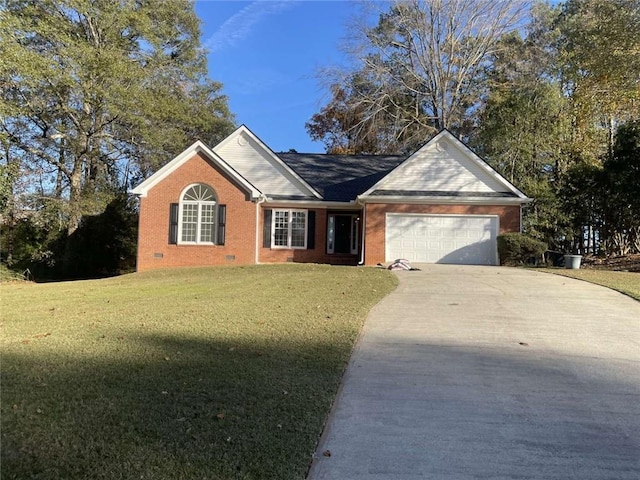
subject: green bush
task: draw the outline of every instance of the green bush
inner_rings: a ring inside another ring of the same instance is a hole
[[[501,265],[519,265],[531,263],[532,260],[537,261],[547,249],[547,245],[543,242],[520,233],[506,233],[508,234],[499,235],[497,239],[499,256]]]
[[[24,280],[24,276],[18,272],[15,271],[8,268],[4,263],[0,263],[0,283],[7,282],[21,281]]]

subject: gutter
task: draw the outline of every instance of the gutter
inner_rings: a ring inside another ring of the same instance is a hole
[[[365,250],[365,243],[366,221],[366,203],[361,200],[359,195],[356,199],[355,204],[362,207],[362,223],[361,246],[361,250],[360,259],[358,262],[357,266],[363,266],[365,262],[364,258]]]
[[[275,199],[265,197],[265,200],[268,202],[269,206],[289,208],[327,208],[343,210],[347,210],[352,209],[357,206],[357,202],[351,201],[347,202],[329,201],[299,200]]]
[[[426,197],[386,196],[367,196],[367,203],[410,204],[447,204],[492,205],[521,205],[525,203],[529,203],[534,200],[530,198],[509,197],[511,198],[495,197]]]

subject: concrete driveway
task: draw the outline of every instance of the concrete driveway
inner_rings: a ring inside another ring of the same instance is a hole
[[[423,271],[398,273],[400,287],[372,310],[344,378],[341,390],[322,438],[308,478],[313,480],[384,479],[634,479],[640,479],[640,303],[606,288],[558,276],[510,268],[442,265],[420,265]]]

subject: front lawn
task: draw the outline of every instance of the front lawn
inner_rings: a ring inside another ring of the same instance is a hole
[[[167,270],[99,280],[44,284],[15,283],[0,285],[2,308],[2,479],[303,479],[359,330],[369,309],[396,286],[396,277],[380,269],[307,265],[264,266]]]
[[[539,270],[549,273],[552,273],[586,281],[600,285],[616,290],[640,301],[640,273],[634,272],[625,272],[606,270],[584,269],[560,269],[556,268],[552,269],[547,268]]]

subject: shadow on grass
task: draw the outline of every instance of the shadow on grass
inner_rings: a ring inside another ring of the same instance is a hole
[[[99,355],[70,358],[53,353],[34,355],[12,353],[3,355],[2,384],[2,479],[288,479],[303,478],[337,386],[336,375],[344,366],[343,347],[279,341],[251,343],[150,336],[123,339],[122,356],[118,361],[101,361]],[[504,439],[511,450],[501,450],[500,443],[486,455],[495,455],[495,463],[505,475],[517,467],[517,460],[538,451],[536,460],[527,464],[531,474],[548,459],[561,472],[592,472],[626,478],[638,472],[637,455],[640,445],[639,387],[632,377],[636,364],[616,359],[604,370],[593,369],[589,359],[580,364],[556,358],[542,359],[528,353],[492,355],[481,349],[416,345],[399,345],[400,357],[379,375],[392,377],[396,387],[382,389],[375,382],[367,386],[371,395],[393,396],[400,407],[405,402],[419,402],[423,416],[402,418],[389,411],[363,412],[384,430],[385,423],[404,422],[407,430],[419,428],[426,445],[438,446],[437,438],[430,438],[431,422],[447,422],[453,431],[480,425],[479,419],[496,417],[500,422],[487,422],[483,449],[493,448],[493,439]],[[470,463],[466,453],[478,443],[467,435],[465,443],[447,445],[449,467]],[[413,362],[437,367],[426,369],[421,384],[410,383],[402,370]],[[450,364],[452,354],[459,360],[453,372],[436,366]],[[129,355],[126,342],[135,342],[136,357]],[[466,372],[482,370],[480,383]],[[447,387],[443,390],[432,389],[429,382]],[[374,362],[379,352],[370,352],[368,360]],[[402,454],[394,461],[404,462]]]
[[[345,365],[344,346],[286,343],[276,339],[261,344],[185,338],[139,336],[134,339],[122,339],[122,356],[116,361],[104,361],[97,350],[80,358],[70,358],[52,352],[33,355],[28,352],[3,354],[2,373],[2,479],[77,479],[216,479],[303,478],[337,387],[337,380]]]

